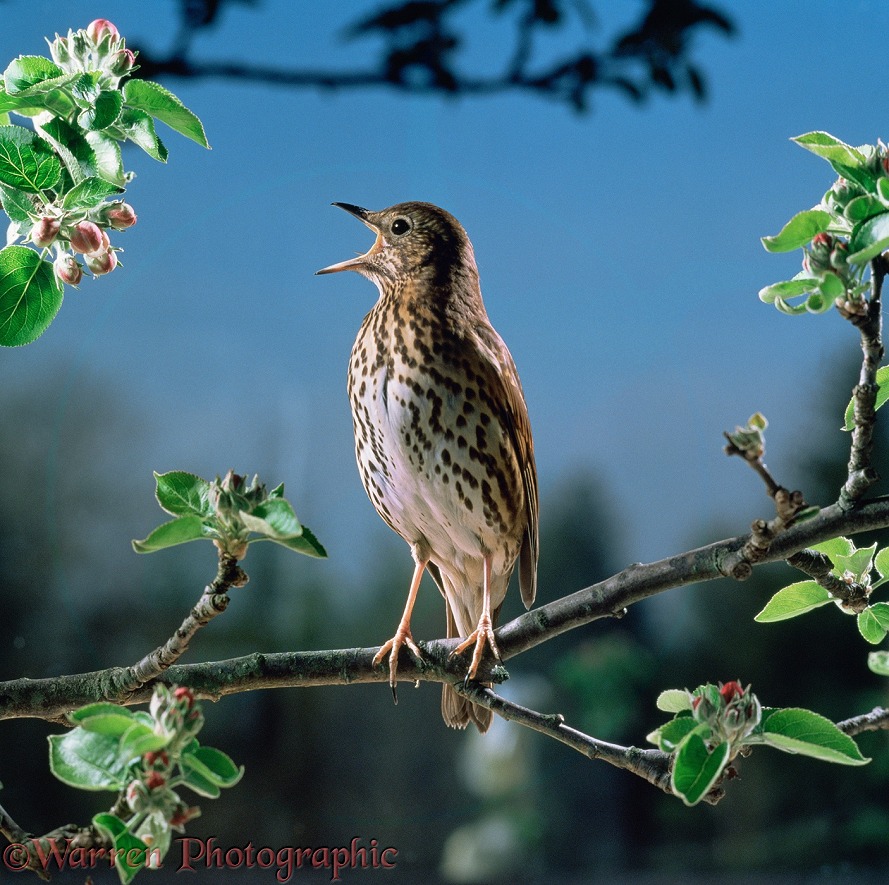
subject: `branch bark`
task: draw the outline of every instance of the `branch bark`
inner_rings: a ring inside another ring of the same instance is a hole
[[[134,690],[122,690],[129,668],[113,668],[101,671],[40,679],[19,679],[0,683],[0,718],[34,718],[65,723],[65,714],[85,704],[105,700],[128,705],[148,702],[154,681],[189,686],[201,699],[216,700],[226,695],[259,689],[378,682],[388,681],[388,671],[371,666],[377,647],[251,655],[224,661],[174,666]],[[649,564],[634,564],[603,581],[525,613],[495,631],[503,662],[559,635],[605,617],[621,616],[629,606],[668,590],[728,576],[726,562],[749,541],[749,534],[723,540]],[[775,539],[761,563],[781,561],[813,544],[842,535],[889,527],[889,498],[885,497],[856,504],[848,511],[835,504],[822,509],[816,516],[788,528]],[[465,674],[465,661],[448,657],[459,641],[443,639],[419,643],[425,657],[421,662],[407,656],[400,662],[398,674],[400,681],[460,681]],[[479,681],[502,682],[506,675],[501,668],[483,660]]]

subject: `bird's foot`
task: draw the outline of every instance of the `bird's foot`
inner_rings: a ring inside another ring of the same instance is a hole
[[[382,646],[373,659],[372,665],[376,668],[389,653],[389,683],[393,693],[394,701],[397,705],[397,695],[396,691],[398,659],[401,648],[405,645],[418,659],[422,659],[422,653],[414,641],[408,626],[399,625],[395,635]]]
[[[450,656],[461,654],[469,648],[473,647],[472,657],[466,677],[466,681],[475,679],[483,656],[485,645],[489,645],[496,659],[500,662],[500,654],[496,642],[493,629],[493,623],[491,617],[485,613],[481,617],[475,630],[462,642],[454,650]]]

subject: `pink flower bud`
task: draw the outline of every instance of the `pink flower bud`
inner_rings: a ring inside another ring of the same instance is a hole
[[[104,19],[96,19],[87,26],[86,31],[90,39],[96,44],[100,43],[103,38],[109,35],[112,40],[120,38],[119,32],[115,25],[108,20]]]
[[[824,246],[831,247],[833,240],[829,234],[822,232],[815,235],[812,240],[813,246]]]
[[[31,241],[37,246],[43,248],[50,246],[55,240],[59,232],[60,226],[59,219],[46,216],[39,219],[32,228],[31,233]]]
[[[99,227],[94,223],[89,221],[81,221],[70,232],[69,237],[72,248],[77,252],[86,254],[95,252],[103,248],[103,233]]]
[[[108,64],[108,70],[114,75],[120,77],[130,72],[134,66],[135,60],[135,56],[134,52],[128,49],[121,49],[113,55]]]
[[[117,267],[117,261],[116,254],[112,249],[108,248],[104,250],[92,252],[86,255],[85,259],[87,266],[94,276],[100,276],[111,272]]]
[[[720,687],[719,692],[726,704],[730,703],[734,698],[743,696],[744,692],[743,688],[738,681],[730,681]]]
[[[153,770],[147,773],[145,780],[145,784],[149,790],[152,790],[165,785],[166,781],[165,777],[157,771]]]
[[[66,253],[62,253],[55,259],[54,266],[56,275],[61,282],[67,284],[76,286],[81,282],[83,274],[82,267],[75,257]]]
[[[137,216],[132,206],[124,202],[116,202],[108,205],[103,214],[104,219],[116,230],[123,230],[136,224],[137,220]]]
[[[195,701],[195,697],[193,692],[189,687],[179,686],[174,691],[173,695],[176,700],[179,701],[185,700],[189,709]]]

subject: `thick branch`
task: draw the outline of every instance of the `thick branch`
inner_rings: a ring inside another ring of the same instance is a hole
[[[628,606],[673,588],[726,577],[726,563],[750,538],[746,535],[724,540],[647,565],[636,564],[597,584],[533,610],[500,627],[495,635],[504,661],[514,657],[558,635],[601,618],[621,615]],[[252,655],[226,661],[170,667],[157,681],[190,686],[201,698],[216,700],[228,694],[267,688],[343,685],[355,682],[386,682],[389,672],[371,667],[376,648]],[[121,668],[38,680],[21,679],[0,683],[0,718],[32,717],[61,722],[69,711],[102,699],[128,704],[148,702],[151,691],[150,683],[129,693],[119,691]],[[858,503],[851,510],[843,511],[837,504],[823,509],[815,517],[787,528],[772,544],[762,562],[780,561],[809,546],[834,537],[889,527],[889,497]],[[465,660],[447,658],[458,642],[445,639],[422,643],[423,662],[404,655],[399,665],[398,678],[408,681],[458,681],[465,673]],[[479,677],[485,681],[501,682],[505,674],[498,667],[485,671],[484,664]]]

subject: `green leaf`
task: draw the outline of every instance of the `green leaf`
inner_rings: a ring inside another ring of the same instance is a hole
[[[115,129],[124,137],[136,144],[153,158],[161,162],[166,162],[168,157],[168,150],[156,133],[153,119],[149,114],[135,108],[124,107],[115,125]]]
[[[68,717],[71,722],[87,731],[108,736],[114,738],[118,738],[122,735],[134,724],[135,720],[132,712],[122,707],[107,703],[96,703],[72,712]]]
[[[889,179],[881,176],[877,181],[877,191],[881,201],[885,204],[889,204]]]
[[[155,733],[152,727],[138,721],[131,721],[130,726],[120,738],[118,754],[121,760],[128,764],[146,753],[160,750],[169,744],[170,738]]]
[[[872,614],[869,608],[864,610],[857,615],[857,625],[860,633],[865,640],[872,644],[879,644],[885,638],[887,631]]]
[[[5,90],[8,94],[13,95],[43,81],[64,76],[65,72],[50,60],[40,56],[20,56],[9,64],[3,74]]]
[[[64,164],[75,185],[85,178],[97,176],[99,172],[99,164],[95,152],[79,129],[75,129],[63,120],[54,117],[42,126],[42,131],[46,138],[52,145]]]
[[[820,313],[831,307],[837,298],[845,296],[846,292],[846,285],[836,273],[826,272],[820,282],[820,292],[823,297],[819,298],[815,295],[811,295],[806,305],[809,312],[814,313]]]
[[[154,473],[156,484],[156,497],[162,509],[174,516],[194,515],[204,517],[212,516],[214,511],[209,498],[210,484],[196,475],[182,471],[172,471],[162,474]]]
[[[776,710],[763,719],[762,729],[765,742],[786,752],[797,753],[835,763],[851,765],[861,765],[871,761],[862,756],[854,740],[843,732],[832,722],[819,714],[805,709],[786,708]]]
[[[786,299],[806,294],[819,286],[820,280],[814,277],[802,277],[776,283],[762,288],[757,295],[763,303],[774,303],[777,298]]]
[[[252,539],[251,543],[263,541],[271,541],[296,552],[318,558],[327,558],[327,552],[311,531],[306,526],[302,526],[302,532],[299,536],[290,538],[283,538],[263,537]]]
[[[129,831],[126,823],[115,815],[106,812],[95,815],[92,820],[94,826],[115,848],[114,859],[115,867],[122,885],[127,885],[146,864],[149,858],[155,852],[147,844]]]
[[[70,786],[88,790],[118,790],[123,788],[128,780],[127,765],[118,758],[118,739],[104,734],[90,732],[77,728],[65,734],[49,736],[50,750],[50,769],[54,776]]]
[[[843,537],[838,537],[813,545],[810,549],[825,554],[833,562],[835,556],[847,557],[854,551],[854,545],[850,539]]]
[[[191,111],[172,93],[157,83],[139,79],[129,79],[124,86],[124,100],[126,105],[144,111],[205,148],[209,148],[203,126],[197,116]]]
[[[36,340],[46,329],[57,314],[63,299],[63,288],[56,276],[52,265],[32,249],[18,245],[12,245],[0,250],[0,346],[20,346]]]
[[[103,130],[113,124],[119,117],[123,104],[123,97],[119,91],[115,90],[105,90],[100,92],[91,106],[82,111],[78,118],[79,125],[88,130]]]
[[[94,154],[96,166],[96,174],[113,184],[123,187],[127,181],[122,161],[120,147],[117,141],[101,132],[95,131],[87,131],[85,135],[86,140]]]
[[[875,192],[875,177],[867,170],[867,158],[861,150],[848,145],[826,132],[815,131],[790,139],[804,148],[827,160],[838,175],[856,183],[869,192]]]
[[[854,223],[863,221],[887,211],[887,207],[883,201],[869,194],[865,194],[851,200],[846,206],[843,213],[845,217]],[[885,181],[889,182],[886,178],[879,181]]]
[[[198,746],[192,753],[185,754],[180,758],[185,769],[199,772],[204,778],[220,787],[228,788],[238,783],[244,774],[244,766],[238,767],[228,755],[223,752],[211,747]]]
[[[0,131],[0,182],[30,193],[38,193],[45,188],[51,188],[57,183],[61,175],[61,163],[49,144],[24,127],[16,126],[1,126]]]
[[[885,211],[880,214],[870,218],[855,227],[850,240],[847,260],[848,264],[862,264],[879,255],[889,247],[889,212]]]
[[[783,298],[777,297],[774,301],[774,306],[781,312],[789,316],[794,316],[806,313],[806,304],[802,303],[795,305],[788,304]]]
[[[270,498],[255,507],[251,512],[241,512],[240,516],[244,524],[248,529],[262,534],[273,540],[287,540],[300,536],[302,532],[302,527],[297,518],[290,503],[282,498]]]
[[[700,802],[718,780],[729,760],[730,747],[727,742],[717,745],[712,751],[708,750],[706,743],[698,732],[693,731],[686,738],[677,751],[671,776],[671,789],[687,806],[692,806]]]
[[[885,578],[889,573],[889,547],[883,547],[875,556],[873,564],[880,576]]]
[[[180,761],[183,772],[184,783],[192,790],[200,795],[212,798],[218,798],[221,794],[220,786],[204,773],[204,766],[191,754],[183,754]]]
[[[847,556],[837,556],[832,559],[837,570],[841,575],[845,572],[850,572],[856,581],[862,582],[868,579],[873,565],[873,559],[877,546],[875,542],[871,547],[855,549]]]
[[[662,691],[656,701],[657,708],[663,712],[674,713],[691,710],[691,698],[689,692],[683,689],[673,689]]]
[[[875,410],[879,409],[889,398],[889,366],[883,366],[877,370],[876,377],[876,382],[878,387],[875,404]],[[854,395],[850,400],[845,412],[843,429],[847,431],[854,429]]]
[[[766,249],[771,252],[780,252],[791,251],[809,243],[816,234],[829,230],[832,220],[830,213],[819,209],[811,209],[799,213],[792,218],[787,223],[777,235],[762,237],[761,241]]]
[[[790,139],[792,141],[821,157],[830,160],[853,166],[865,164],[865,158],[861,152],[838,139],[825,131],[813,131]]]
[[[668,753],[674,752],[690,732],[698,728],[698,724],[691,715],[680,715],[664,725],[658,731],[658,745],[661,750]]]
[[[184,516],[175,518],[155,528],[145,539],[132,541],[132,545],[136,553],[149,553],[154,552],[184,543],[213,536],[205,526],[202,519],[196,516]]]
[[[109,196],[120,194],[124,192],[124,188],[117,186],[98,177],[89,177],[84,179],[67,193],[64,198],[63,207],[67,210],[94,207]]]
[[[830,602],[832,598],[826,589],[822,587],[814,581],[802,581],[790,585],[778,591],[755,617],[754,620],[760,623],[770,623],[795,617]]]
[[[14,188],[0,186],[0,199],[3,209],[13,222],[30,222],[31,214],[35,212],[35,206],[26,193]]]
[[[889,652],[885,651],[869,652],[867,661],[869,669],[878,675],[885,676],[889,676]]]
[[[857,622],[859,630],[864,639],[873,645],[881,642],[889,631],[889,603],[880,602],[872,605],[860,612],[857,617]]]

